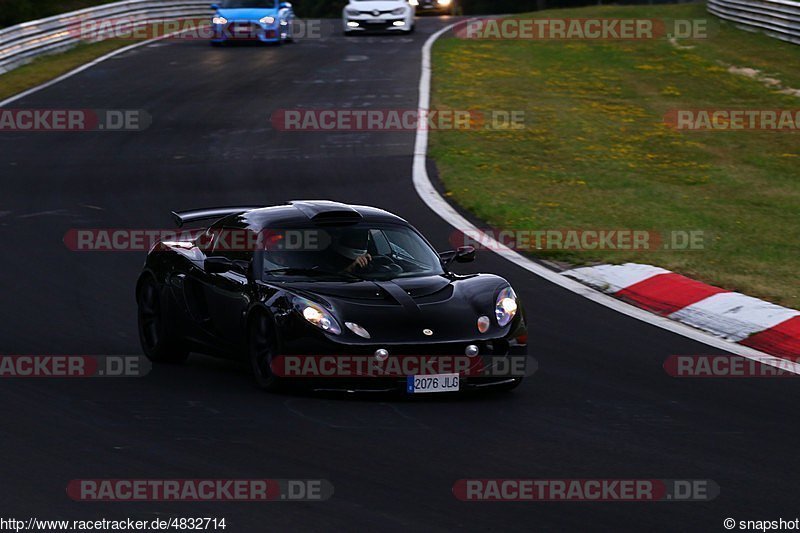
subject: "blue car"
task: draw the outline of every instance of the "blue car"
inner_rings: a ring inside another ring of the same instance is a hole
[[[212,22],[213,35],[211,41],[211,45],[219,45],[226,42],[243,41],[270,43],[280,43],[292,40],[294,14],[291,3],[278,0],[223,0],[218,4],[212,4],[212,8],[215,12]]]

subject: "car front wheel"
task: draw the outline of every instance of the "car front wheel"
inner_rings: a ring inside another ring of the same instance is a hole
[[[262,313],[251,320],[248,335],[248,357],[256,385],[261,389],[273,391],[278,389],[281,384],[280,379],[273,374],[272,366],[277,350],[277,341],[273,324],[269,317]]]

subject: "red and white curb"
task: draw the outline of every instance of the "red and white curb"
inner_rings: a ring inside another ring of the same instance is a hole
[[[779,357],[795,358],[800,356],[800,311],[783,307],[739,293],[712,286],[654,266],[631,263],[620,265],[604,265],[576,268],[563,272],[564,275],[646,310],[740,344]]]

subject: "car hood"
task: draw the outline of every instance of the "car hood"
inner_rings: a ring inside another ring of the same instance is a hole
[[[225,18],[230,21],[244,20],[251,21],[257,21],[266,16],[270,16],[277,17],[279,10],[274,8],[236,8],[224,9],[218,9],[218,13]]]
[[[483,338],[490,339],[505,336],[510,326],[500,327],[493,321],[489,331],[481,335],[477,329],[477,318],[484,315],[491,318],[494,314],[494,303],[498,292],[508,284],[502,277],[486,274],[466,276],[434,276],[414,278],[402,278],[391,281],[366,281],[345,283],[325,282],[296,282],[291,284],[293,292],[331,308],[343,331],[336,341],[355,344],[403,344],[459,342]],[[371,339],[362,339],[346,328],[345,322],[354,322],[370,332]]]
[[[371,1],[366,1],[350,2],[346,7],[349,9],[355,9],[361,11],[369,11],[377,9],[378,10],[385,11],[395,9],[399,7],[403,7],[408,5],[407,3],[395,1],[390,1],[375,0]]]

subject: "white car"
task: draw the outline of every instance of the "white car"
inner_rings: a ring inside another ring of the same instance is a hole
[[[395,31],[410,33],[414,30],[415,18],[415,8],[406,0],[350,0],[343,10],[343,25],[344,33],[348,35],[359,32],[374,31]]]

